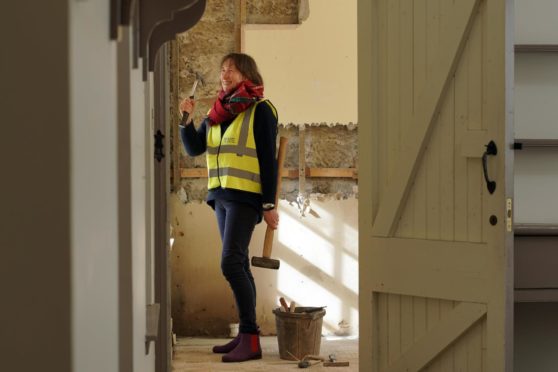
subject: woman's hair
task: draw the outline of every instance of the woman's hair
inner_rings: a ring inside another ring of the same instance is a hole
[[[222,58],[221,63],[221,67],[226,61],[231,60],[235,66],[242,75],[256,85],[263,85],[263,79],[259,71],[256,63],[254,59],[250,56],[246,54],[240,53],[230,53]]]

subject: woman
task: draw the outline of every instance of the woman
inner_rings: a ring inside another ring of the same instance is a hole
[[[223,362],[237,362],[261,358],[261,348],[259,338],[259,329],[256,323],[256,288],[250,268],[248,247],[255,225],[263,219],[273,229],[277,229],[279,217],[274,204],[277,180],[276,147],[277,125],[277,113],[273,105],[263,98],[263,81],[253,58],[245,54],[231,53],[222,58],[220,78],[222,89],[207,117],[197,130],[191,120],[187,123],[181,123],[181,136],[187,153],[192,157],[206,152],[208,172],[208,193],[207,202],[215,211],[222,242],[221,268],[234,293],[240,320],[239,335],[228,344],[213,347],[213,353],[226,353],[222,358]],[[195,100],[187,98],[179,106],[191,119],[195,106]]]

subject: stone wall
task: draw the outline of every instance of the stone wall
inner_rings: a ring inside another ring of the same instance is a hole
[[[198,24],[186,33],[179,35],[171,48],[171,96],[176,104],[171,106],[172,129],[177,128],[180,116],[177,110],[179,102],[189,95],[197,73],[204,78],[204,84],[198,87],[196,93],[197,104],[194,121],[199,124],[211,106],[219,89],[219,72],[221,58],[228,53],[238,51],[240,23],[240,1],[222,0],[208,0],[206,11]],[[356,126],[336,125],[330,126],[323,125],[307,127],[305,140],[306,160],[306,167],[355,168],[357,163],[357,133]],[[245,2],[245,22],[253,24],[295,24],[299,22],[299,11],[306,12],[307,2],[303,0],[250,0]],[[333,194],[337,197],[345,198],[356,195],[357,180],[348,178],[307,178],[304,192],[308,194]],[[175,191],[179,192],[184,202],[205,200],[207,192],[207,180],[203,178],[182,178],[173,181]],[[290,138],[285,167],[298,168],[298,128],[280,123],[281,129],[280,134]],[[179,152],[179,156],[173,158],[180,168],[205,168],[205,157],[201,156],[194,158],[187,156],[180,142],[175,140],[176,149],[171,150]],[[285,179],[281,197],[290,201],[294,200],[299,192],[299,184],[297,180]]]

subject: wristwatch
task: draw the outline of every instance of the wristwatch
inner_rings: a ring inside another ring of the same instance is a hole
[[[263,205],[262,206],[264,211],[268,211],[273,209],[275,208],[275,204],[271,203],[263,203]]]

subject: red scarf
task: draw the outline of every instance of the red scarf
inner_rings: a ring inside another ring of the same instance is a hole
[[[254,103],[262,99],[264,89],[263,85],[257,86],[249,80],[245,80],[240,83],[233,92],[226,93],[222,88],[218,97],[208,115],[210,125],[214,125],[231,120],[239,114],[247,109]]]

